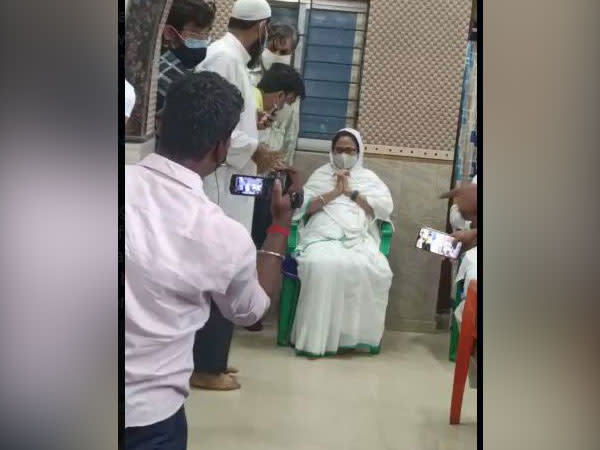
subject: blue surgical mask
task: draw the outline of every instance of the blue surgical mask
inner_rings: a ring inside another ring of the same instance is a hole
[[[189,48],[191,49],[206,48],[210,43],[210,39],[208,39],[188,38],[184,40],[184,45]]]

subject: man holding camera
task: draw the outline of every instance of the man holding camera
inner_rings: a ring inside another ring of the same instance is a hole
[[[189,380],[194,366],[192,354],[195,332],[206,324],[212,306],[233,323],[245,326],[253,325],[264,315],[272,299],[278,295],[281,282],[281,266],[293,210],[289,194],[283,194],[281,183],[276,181],[273,188],[271,205],[273,224],[262,248],[257,251],[248,232],[241,224],[230,218],[205,195],[203,183],[227,157],[232,133],[239,120],[244,102],[238,90],[216,73],[201,72],[174,82],[168,93],[162,124],[162,133],[159,148],[136,165],[126,167],[125,211],[126,217],[125,252],[125,449],[130,450],[185,450],[187,438],[187,426],[183,403],[189,392]],[[291,170],[292,191],[300,188],[297,174]]]

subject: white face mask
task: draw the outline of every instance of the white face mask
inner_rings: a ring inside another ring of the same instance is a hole
[[[262,63],[265,69],[269,70],[273,63],[280,63],[288,65],[292,64],[291,63],[291,54],[283,56],[284,55],[277,55],[272,52],[266,47],[263,52],[261,57]]]
[[[356,153],[351,155],[346,153],[333,153],[333,159],[334,163],[338,168],[343,169],[350,169],[356,164],[358,157]]]

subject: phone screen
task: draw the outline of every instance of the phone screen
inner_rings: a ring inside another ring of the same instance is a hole
[[[447,234],[424,226],[419,232],[416,243],[416,247],[420,249],[453,259],[457,259],[460,254],[462,243],[456,240],[451,236]]]
[[[242,175],[233,175],[231,179],[230,186],[230,190],[231,194],[239,195],[252,196],[260,196],[262,192],[265,179],[262,177]]]

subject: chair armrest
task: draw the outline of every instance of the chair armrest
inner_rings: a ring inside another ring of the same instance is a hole
[[[290,234],[288,238],[287,245],[287,254],[291,253],[295,251],[298,243],[298,228],[299,222],[294,220],[291,224],[290,229]]]
[[[393,228],[391,223],[384,221],[380,221],[380,238],[381,236],[380,251],[386,256],[388,256],[390,252],[391,242],[391,238],[393,234]]]

